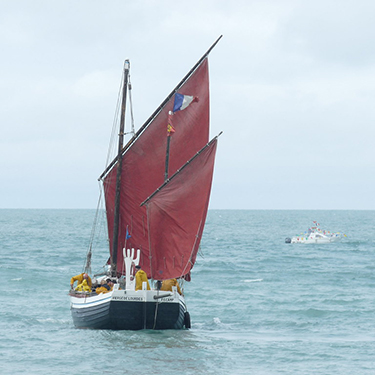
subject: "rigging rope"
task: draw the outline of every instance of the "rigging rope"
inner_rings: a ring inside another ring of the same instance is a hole
[[[119,115],[121,104],[121,95],[124,78],[124,73],[123,73],[119,88],[117,101],[115,113],[113,123],[112,130],[110,138],[109,146],[107,156],[106,163],[106,167],[109,163],[111,159],[112,160],[115,147],[114,147],[117,134],[118,123],[119,119]]]
[[[101,246],[100,242],[105,238],[108,244],[108,233],[106,223],[106,219],[105,215],[106,215],[103,196],[104,192],[101,183],[99,183],[99,190],[100,192],[97,206],[94,220],[90,237],[89,245],[89,249],[87,253],[84,268],[84,272],[91,274],[91,261],[93,249],[97,248],[99,244]]]
[[[157,317],[158,311],[159,302],[159,298],[157,298],[156,303],[155,309],[154,320],[153,330],[155,330]],[[157,288],[157,297],[159,297],[159,291],[160,291],[158,287]]]
[[[109,146],[107,156],[106,163],[106,167],[109,165],[110,161],[114,158],[117,151],[115,146],[116,144],[116,136],[118,136],[118,129],[119,115],[121,107],[122,94],[122,90],[124,82],[124,72],[123,72],[118,93],[117,103],[114,117],[112,129]],[[125,132],[124,135],[131,134],[133,137],[135,133],[134,117],[132,99],[132,85],[130,81],[130,73],[128,79],[128,86],[129,102],[130,108],[131,124],[131,128],[130,132]]]
[[[100,210],[100,206],[102,195],[102,191],[100,188],[100,192],[98,200],[97,207],[91,232],[89,245],[89,249],[87,253],[86,260],[84,268],[84,272],[87,273],[91,273],[91,264],[92,250],[92,246],[94,241],[96,229],[98,225],[98,218]]]
[[[129,102],[130,106],[131,122],[131,131],[128,133],[124,133],[127,134],[132,134],[134,137],[135,132],[134,125],[134,118],[133,111],[132,96],[131,94],[132,90],[132,86],[130,80],[130,74],[129,76],[128,82],[129,94]]]

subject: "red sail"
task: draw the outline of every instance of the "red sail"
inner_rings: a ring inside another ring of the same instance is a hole
[[[150,276],[154,279],[160,280],[190,275],[190,271],[195,262],[206,218],[211,188],[217,141],[216,139],[190,162],[154,195],[150,199],[146,204],[148,217],[150,240],[151,270]]]
[[[141,256],[140,263],[149,276],[151,275],[149,244],[147,225],[146,207],[139,207],[141,203],[164,183],[167,138],[168,112],[172,110],[173,102],[173,96],[166,105],[126,152],[123,157],[121,184],[120,213],[117,260],[117,273],[124,274],[123,253],[121,249],[125,248],[141,249]],[[174,133],[170,143],[169,176],[174,173],[208,142],[209,130],[209,95],[208,62],[206,58],[179,90],[180,94],[198,97],[198,101],[190,104],[186,109],[176,112],[173,116]],[[116,164],[103,180],[105,194],[110,248],[112,255],[115,190],[117,169]],[[125,236],[127,227],[129,236]]]

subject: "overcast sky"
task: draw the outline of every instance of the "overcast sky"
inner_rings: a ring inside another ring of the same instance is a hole
[[[0,18],[0,88],[0,154],[1,182],[0,208],[96,208],[99,191],[97,179],[104,169],[122,73],[124,58],[130,58],[135,126],[139,127],[216,39],[223,33],[223,38],[210,55],[211,136],[223,131],[219,141],[210,209],[375,209],[374,191],[375,181],[375,47],[375,1],[321,1],[245,0],[241,1],[167,0],[150,1],[46,0],[2,0]]]

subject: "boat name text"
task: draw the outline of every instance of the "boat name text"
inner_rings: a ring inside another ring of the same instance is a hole
[[[139,297],[123,296],[114,296],[113,295],[112,300],[123,301],[138,301],[142,302],[144,301],[143,297]],[[174,300],[174,298],[160,298],[161,302],[173,302]]]

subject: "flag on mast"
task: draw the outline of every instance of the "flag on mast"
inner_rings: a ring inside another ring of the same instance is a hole
[[[173,113],[177,112],[177,111],[185,109],[193,102],[198,102],[198,97],[190,96],[177,93],[175,95],[173,110]]]

